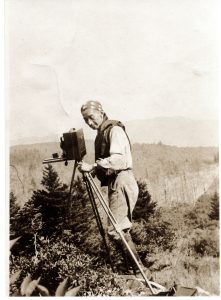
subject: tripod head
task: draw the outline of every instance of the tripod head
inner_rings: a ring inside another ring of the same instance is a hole
[[[76,130],[75,128],[71,128],[69,132],[63,133],[63,137],[60,138],[60,147],[62,150],[62,155],[61,153],[60,157],[58,153],[53,153],[51,158],[44,159],[43,164],[50,163],[60,162],[65,161],[65,166],[69,160],[74,160],[78,162],[82,161],[84,156],[86,155],[86,149],[84,136],[83,129]]]

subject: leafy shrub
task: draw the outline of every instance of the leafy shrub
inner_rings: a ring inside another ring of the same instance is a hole
[[[157,213],[146,221],[143,220],[138,222],[135,222],[132,228],[132,232],[131,233],[134,241],[137,245],[137,249],[140,256],[142,260],[146,260],[146,264],[148,264],[148,256],[154,253],[160,252],[172,249],[174,246],[173,242],[174,240],[174,232],[172,228],[170,223],[161,220],[159,211]]]
[[[22,270],[18,280],[11,287],[11,295],[17,293],[21,285],[23,280],[28,273],[30,274],[31,278],[40,278],[40,284],[48,289],[51,295],[55,294],[57,286],[67,277],[71,288],[73,287],[82,286],[78,295],[85,296],[110,295],[119,296],[124,294],[122,283],[126,281],[122,280],[117,280],[112,272],[100,262],[98,262],[88,255],[83,253],[74,245],[60,240],[51,243],[45,239],[37,260],[32,256],[27,257],[19,256],[13,256],[11,260],[10,273],[13,274],[19,270]]]
[[[219,255],[219,243],[218,234],[217,230],[208,230],[196,229],[198,230],[194,230],[190,236],[189,243],[189,250],[192,251],[193,255],[208,256],[218,257]]]

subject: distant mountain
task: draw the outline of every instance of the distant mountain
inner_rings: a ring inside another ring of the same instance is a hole
[[[201,146],[205,147],[210,146],[218,146],[218,121],[214,120],[194,120],[182,117],[160,117],[158,118],[140,120],[136,120],[124,122],[126,126],[128,134],[133,144],[134,143],[148,143],[146,144],[162,143],[167,145],[171,145],[183,147],[196,147]],[[59,142],[59,135],[50,135],[52,136],[34,137],[28,137],[10,141],[11,146],[16,145],[29,144],[53,142]],[[89,128],[85,128],[84,131],[86,139],[93,139],[95,132],[92,132]]]
[[[21,145],[30,144],[45,143],[56,142],[60,140],[60,138],[56,135],[52,135],[48,136],[44,136],[40,137],[32,136],[28,137],[20,138],[13,140],[10,141],[10,146]]]
[[[137,120],[125,122],[128,134],[130,136],[132,143],[148,143],[148,144],[161,142],[161,143],[169,145],[173,145],[183,147],[196,147],[201,146],[205,147],[210,146],[218,146],[218,121],[214,120],[194,120],[182,117],[163,117],[161,118],[157,118],[141,120]]]

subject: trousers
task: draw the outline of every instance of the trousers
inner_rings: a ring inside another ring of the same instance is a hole
[[[136,258],[140,264],[142,264],[133,242],[129,231],[132,225],[132,213],[136,203],[138,196],[139,191],[137,183],[133,174],[132,170],[124,170],[115,176],[109,179],[108,190],[109,206],[119,226],[122,231],[127,242]],[[136,274],[137,267],[134,263],[128,251],[123,243],[120,239],[119,234],[115,230],[112,224],[109,223],[108,228],[108,234],[120,248],[122,252],[125,262],[127,268],[128,268],[128,264],[132,266]]]
[[[132,170],[126,170],[121,172],[115,176],[109,179],[108,186],[108,192],[109,206],[116,220],[119,225],[121,230],[125,230],[131,228],[132,224],[132,213],[136,203],[138,196],[138,186],[133,173]],[[108,234],[117,239],[118,235],[114,229],[112,224],[108,223]]]

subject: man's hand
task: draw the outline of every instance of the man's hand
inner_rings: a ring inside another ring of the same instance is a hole
[[[78,165],[79,167],[79,171],[82,172],[91,172],[95,167],[95,166],[84,162],[80,162]]]

